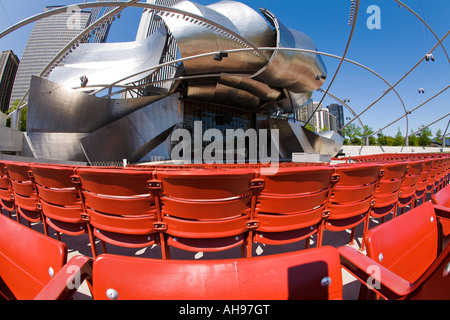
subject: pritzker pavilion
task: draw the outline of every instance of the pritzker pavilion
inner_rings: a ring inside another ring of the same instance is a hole
[[[28,91],[19,99],[16,110],[0,120],[9,119],[10,127],[0,126],[0,299],[219,300],[268,300],[260,304],[221,305],[216,307],[178,304],[170,311],[177,315],[249,314],[279,316],[279,310],[269,300],[367,300],[450,299],[450,157],[445,145],[449,124],[433,147],[409,147],[409,137],[450,116],[436,114],[436,120],[413,133],[409,122],[413,113],[446,92],[448,85],[414,108],[400,93],[400,83],[424,62],[435,62],[434,50],[442,51],[438,57],[450,61],[444,43],[449,31],[441,39],[421,16],[401,1],[391,1],[414,18],[437,40],[411,69],[394,84],[362,62],[350,59],[348,54],[362,8],[359,0],[349,0],[348,39],[341,55],[322,51],[311,37],[280,19],[271,8],[254,8],[237,1],[222,1],[206,5],[181,0],[99,1],[51,7],[0,32],[0,39],[27,25],[52,17],[56,27],[64,15],[80,29],[67,25],[75,36],[31,79]],[[387,86],[364,110],[352,108],[349,98],[338,97],[332,90],[343,65],[348,64]],[[128,8],[141,8],[142,14],[135,42],[105,42],[110,26]],[[364,124],[362,116],[387,95],[394,98],[401,116],[383,115],[390,123],[376,132]],[[406,122],[405,144],[396,148],[369,145],[370,139],[400,120]],[[344,146],[344,130],[357,121],[363,133],[364,146]],[[369,5],[367,29],[379,29],[379,6]],[[19,131],[21,112],[27,108],[26,131]],[[333,99],[339,108],[321,108],[324,98]],[[337,63],[328,69],[325,57]],[[343,108],[353,116],[343,120]],[[314,93],[322,97],[319,103],[313,99]]]
[[[183,128],[193,132],[194,121],[202,121],[202,135],[207,129],[216,128],[225,134],[226,129],[280,129],[279,149],[283,158],[291,158],[292,152],[322,153],[334,156],[342,145],[342,137],[328,132],[320,135],[305,129],[301,122],[289,121],[286,115],[293,114],[303,106],[311,102],[311,92],[321,87],[327,76],[327,71],[312,39],[299,31],[290,29],[268,10],[262,8],[260,13],[239,2],[222,1],[206,7],[186,0],[169,8],[156,5],[141,5],[152,12],[149,36],[135,42],[121,43],[80,43],[69,53],[63,52],[43,73],[44,77],[33,77],[28,95],[28,116],[25,148],[29,148],[34,157],[63,160],[98,162],[127,160],[132,163],[149,161],[153,158],[171,159],[172,142],[170,137],[174,129]],[[86,30],[77,37],[80,41],[90,30]],[[277,52],[274,48],[289,48]]]

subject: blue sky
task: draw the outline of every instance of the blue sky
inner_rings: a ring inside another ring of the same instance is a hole
[[[386,79],[389,83],[394,84],[404,76],[438,41],[423,25],[416,17],[392,0],[361,0],[355,32],[346,57],[372,69]],[[288,27],[304,32],[313,39],[319,51],[343,55],[351,28],[348,24],[351,0],[241,0],[255,9],[262,7],[269,9]],[[433,53],[436,62],[423,62],[400,83],[396,88],[407,110],[411,110],[450,85],[450,64],[442,48],[438,47]],[[358,114],[379,98],[388,87],[384,82],[367,71],[344,62],[329,92],[342,99],[350,98],[349,106]],[[3,30],[12,24],[42,11],[45,6],[75,4],[84,1],[64,0],[0,0],[0,29]],[[450,28],[450,0],[402,0],[426,21],[440,39]],[[398,97],[391,91],[360,117],[363,122],[377,131],[404,114],[404,109]],[[427,125],[450,112],[450,89],[409,115],[409,131],[416,131],[420,125]],[[122,14],[121,19],[115,21],[111,30],[108,42],[134,41],[142,9],[128,8]],[[0,39],[0,51],[12,49],[20,57],[33,26],[29,26]],[[370,5],[377,5],[381,11],[380,29],[369,29],[366,22],[373,14],[365,12]],[[322,87],[325,91],[335,72],[339,61],[333,58],[323,57],[328,70],[328,79]],[[406,130],[406,120],[402,119],[384,130],[384,134],[395,135],[398,129],[404,134]],[[444,132],[450,116],[429,127],[435,133],[439,128]],[[450,56],[450,36],[443,41],[444,46]],[[313,99],[320,102],[322,93],[314,92]],[[209,0],[193,1],[205,5],[217,2]],[[325,98],[323,104],[336,103],[330,98]],[[425,94],[418,94],[418,88],[425,88]],[[352,116],[346,109],[345,116]]]

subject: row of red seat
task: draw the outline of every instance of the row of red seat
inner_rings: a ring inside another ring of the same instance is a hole
[[[367,256],[349,246],[336,248],[327,246],[269,256],[220,260],[186,261],[151,259],[103,254],[93,259],[86,256],[75,256],[67,263],[67,248],[64,243],[44,235],[1,214],[0,218],[0,297],[24,299],[70,299],[78,289],[81,282],[86,280],[94,299],[158,299],[208,300],[343,299],[342,266],[352,273],[361,283],[359,299],[377,298],[394,299],[450,299],[450,243],[443,247],[442,221],[450,221],[450,185],[433,195],[439,206],[428,201],[398,217],[370,230],[366,235]]]
[[[96,238],[100,239],[106,253],[106,243],[125,247],[138,248],[157,244],[161,246],[162,258],[170,258],[170,247],[197,252],[220,251],[241,246],[243,256],[251,257],[253,242],[273,245],[291,243],[306,239],[307,246],[312,235],[317,235],[317,246],[321,246],[324,230],[339,231],[356,228],[360,223],[364,223],[364,235],[368,230],[370,217],[381,218],[393,211],[395,217],[397,207],[414,206],[417,199],[424,199],[426,193],[433,193],[447,184],[450,158],[445,156],[434,156],[427,159],[412,161],[385,161],[367,164],[315,165],[282,165],[276,174],[264,176],[258,166],[244,167],[235,169],[231,166],[186,166],[183,170],[166,167],[129,168],[115,169],[25,163],[21,162],[0,162],[0,199],[2,207],[11,212],[16,210],[18,222],[21,217],[33,222],[42,221],[47,235],[49,226],[58,232],[74,236],[89,232],[93,257],[97,257]]]

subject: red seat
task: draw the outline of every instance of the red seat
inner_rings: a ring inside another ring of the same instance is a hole
[[[342,283],[341,268],[338,251],[332,247],[324,247],[247,259],[242,258],[222,260],[158,260],[106,254],[96,258],[93,264],[92,280],[93,298],[100,300],[152,300],[240,300],[342,300]],[[66,289],[67,278],[70,274],[64,270],[70,267],[71,261],[67,265],[36,299],[56,299],[60,297],[60,292]]]
[[[426,192],[431,194],[432,196],[435,192],[435,183],[437,179],[438,169],[441,160],[438,158],[433,158],[432,161],[432,165],[429,172],[427,186]],[[426,198],[423,199],[426,200]]]
[[[48,225],[57,231],[58,240],[60,237],[60,233],[76,236],[87,232],[86,221],[83,220],[84,212],[79,191],[76,186],[72,181],[75,167],[58,165],[49,165],[31,164],[30,168],[33,175],[36,188],[38,192],[39,200],[42,211]]]
[[[450,213],[450,185],[447,186],[436,193],[431,197],[432,202],[434,203],[436,208],[443,211],[449,211]],[[444,221],[442,222],[443,232],[445,236],[446,236],[450,235],[450,221]]]
[[[33,299],[62,267],[66,263],[67,255],[67,248],[63,243],[42,234],[10,219],[3,215],[0,215],[0,299],[13,299],[28,300]]]
[[[404,179],[403,179],[397,206],[401,209],[401,213],[403,213],[406,206],[413,207],[413,203],[415,199],[416,192],[419,179],[423,167],[424,161],[421,160],[417,161],[408,161],[408,168],[407,173]]]
[[[350,244],[353,243],[356,226],[367,221],[367,217],[373,204],[373,198],[375,193],[375,189],[380,178],[381,164],[354,164],[352,165],[343,165],[335,166],[334,180],[331,186],[331,192],[325,213],[325,229],[332,231],[342,231],[348,229],[352,229]]]
[[[86,217],[89,221],[88,228],[94,257],[96,254],[95,238],[101,239],[104,253],[107,243],[117,246],[131,248],[140,248],[159,243],[158,235],[160,231],[160,220],[156,213],[155,202],[151,184],[153,177],[152,171],[146,171],[118,169],[77,168],[72,180],[75,184],[79,183],[82,194]]]
[[[416,190],[412,204],[412,208],[416,206],[418,200],[422,200],[422,203],[425,202],[426,195],[427,191],[428,177],[430,173],[431,168],[433,164],[433,160],[429,159],[425,159],[423,163],[422,169],[417,182],[417,186]]]
[[[439,163],[435,180],[435,187],[436,192],[440,190],[446,185],[447,167],[448,158],[444,157],[441,157]]]
[[[37,222],[42,221],[44,226],[45,233],[48,234],[46,222],[41,211],[38,198],[32,177],[29,173],[30,172],[29,163],[21,162],[6,162],[6,168],[9,176],[14,197],[17,220],[20,223],[20,216],[26,219],[29,226],[31,226],[30,222]]]
[[[258,198],[256,209],[256,218],[259,222],[259,226],[255,233],[255,242],[273,245],[277,245],[296,242],[307,238],[306,247],[310,244],[310,235],[317,234],[317,243],[319,247],[322,241],[323,225],[323,214],[329,194],[331,181],[334,170],[329,167],[302,167],[280,168],[275,175],[262,176],[265,182],[264,188]]]
[[[12,213],[15,209],[14,202],[14,198],[9,179],[7,175],[6,167],[5,166],[5,162],[0,162],[0,211],[3,207],[8,213],[9,217],[11,217]]]
[[[228,171],[222,170],[178,171],[157,172],[157,178],[161,183],[161,214],[166,227],[167,245],[184,250],[198,252],[214,252],[226,250],[239,246],[242,248],[242,255],[251,255],[251,242],[253,230],[258,227],[257,223],[254,219],[254,213],[256,202],[256,196],[259,189],[263,187],[263,181],[257,178],[254,170],[237,169]]]
[[[382,218],[382,223],[387,215],[392,212],[395,219],[396,214],[397,204],[403,180],[406,174],[408,166],[408,162],[383,162],[380,173],[381,177],[376,188],[374,196],[374,204],[371,208],[370,213],[367,217],[363,234],[363,242],[361,248],[363,251],[365,247],[364,240],[364,235],[368,232],[370,218]]]
[[[447,276],[450,259],[450,244],[441,253],[440,248],[438,222],[432,202],[426,202],[402,215],[369,231],[366,237],[367,257],[348,247],[339,249],[342,256],[341,261],[346,268],[364,283],[360,294],[366,296],[366,282],[381,296],[388,299],[450,299],[450,277]],[[444,217],[439,217],[439,220],[450,218],[450,214]]]

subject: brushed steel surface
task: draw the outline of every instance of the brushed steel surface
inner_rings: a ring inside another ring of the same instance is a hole
[[[317,89],[326,81],[322,78],[316,79],[317,74],[326,76],[327,73],[326,68],[320,56],[315,54],[295,51],[274,51],[268,64],[253,76],[254,79],[275,87],[280,87],[298,93],[313,91]],[[306,34],[288,28],[268,10],[261,8],[261,12],[271,21],[277,32],[277,36],[276,47],[305,49],[312,50],[317,50],[312,40]]]
[[[150,161],[152,156],[162,156],[167,159],[170,158],[170,153],[169,144],[164,143],[165,139],[161,135],[166,132],[167,138],[170,133],[168,130],[183,121],[183,116],[179,109],[179,94],[174,94],[138,110],[112,123],[101,128],[81,139],[81,144],[87,158],[90,162],[105,161],[122,161],[122,159],[126,159],[134,161]]]
[[[55,132],[27,132],[28,143],[32,145],[30,147],[35,158],[59,160],[64,161],[87,161],[80,145],[80,140],[88,134],[85,133]]]
[[[135,82],[147,77],[157,70],[153,70],[128,78],[127,77],[159,64],[165,46],[167,34],[165,28],[161,27],[149,37],[134,42],[112,43],[88,43],[80,44],[79,47],[66,57],[64,66],[57,67],[50,73],[49,80],[71,88],[79,88],[79,90],[91,91],[96,86],[102,87],[125,78],[127,79],[116,84],[123,85]],[[85,75],[88,79],[88,88],[80,88],[81,83],[80,78]]]
[[[234,2],[234,13],[231,9],[230,3],[220,3],[210,6],[204,6],[188,1],[184,1],[172,7],[209,19],[217,24],[245,37],[258,47],[273,44],[273,33],[262,17],[253,10],[242,3]],[[204,53],[225,50],[245,48],[245,44],[238,39],[234,39],[226,33],[221,32],[219,28],[202,23],[194,19],[184,18],[180,15],[175,14],[163,13],[161,17],[176,40],[182,57],[187,57]],[[201,58],[184,62],[184,66],[188,75],[223,72],[238,73],[247,73],[251,74],[257,71],[267,63],[267,59],[253,52],[232,54],[220,61],[216,61],[209,57]],[[236,20],[231,21],[227,16]],[[240,20],[246,19],[245,24]],[[222,10],[221,12],[215,10]]]
[[[36,77],[32,77],[28,109],[27,126],[27,132],[65,132],[90,133],[132,112],[164,97],[165,96],[155,96],[127,99],[105,99],[92,96],[82,92],[78,92],[61,85],[45,79]]]

